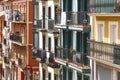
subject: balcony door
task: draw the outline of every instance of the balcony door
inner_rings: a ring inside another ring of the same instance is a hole
[[[97,26],[96,35],[97,33],[96,37],[97,39],[96,40],[100,42],[103,42],[104,40],[104,22],[103,21],[99,21],[97,22]]]
[[[114,44],[114,43],[118,43],[118,22],[111,22],[113,21],[109,22],[109,43]]]

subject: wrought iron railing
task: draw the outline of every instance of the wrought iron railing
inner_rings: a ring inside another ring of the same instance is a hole
[[[12,16],[13,14],[13,19],[12,17],[13,21],[17,21],[26,22],[26,13],[22,13],[18,10],[14,10]]]
[[[87,12],[83,11],[79,12],[66,12],[56,13],[56,17],[55,24],[62,25],[81,25],[86,24],[87,25],[89,20],[88,21],[89,18],[87,14]],[[86,23],[85,22],[86,20]]]
[[[54,20],[50,19],[48,21],[48,29],[54,29]]]
[[[114,44],[105,43],[92,40],[88,40],[88,50],[89,56],[97,59],[112,63],[119,64],[120,64],[120,45]]]
[[[115,0],[109,0],[105,1],[101,0],[91,0],[91,5],[90,3],[91,11],[92,12],[98,13],[107,12],[114,12],[116,2],[115,4]]]
[[[71,49],[61,48],[63,49],[57,49],[57,52],[55,58],[61,59],[62,60],[67,61],[74,64],[81,65],[81,64],[88,65],[88,61],[86,53],[84,53],[77,51],[73,53],[72,54]]]
[[[25,43],[24,38],[25,37],[19,34],[13,33],[11,33],[10,36],[10,40],[22,43]]]
[[[32,50],[33,54],[32,52],[32,57],[33,59],[40,58],[41,52],[41,50],[36,48],[33,48]]]
[[[7,65],[8,63],[9,65],[10,61],[9,57],[4,57],[4,61]]]
[[[24,61],[20,58],[18,58],[18,65],[21,66],[22,66],[23,62]]]

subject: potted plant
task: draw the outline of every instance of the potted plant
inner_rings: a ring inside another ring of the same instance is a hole
[[[60,6],[59,5],[56,9],[57,13],[60,13],[62,10]]]
[[[76,50],[75,49],[72,49],[71,48],[70,53],[75,54],[76,52]]]
[[[62,47],[60,46],[55,47],[57,48],[57,55],[55,56],[60,57],[61,55],[61,53]]]
[[[60,50],[62,49],[61,46],[56,46],[57,49]]]

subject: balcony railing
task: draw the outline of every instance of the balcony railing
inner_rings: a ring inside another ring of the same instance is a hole
[[[56,59],[57,59],[57,58],[68,62],[71,63],[81,66],[84,65],[88,65],[88,60],[87,62],[88,58],[87,60],[87,55],[84,53],[76,51],[75,53],[71,53],[71,51],[72,50],[63,48],[59,50],[57,50],[56,57],[55,55]]]
[[[32,50],[33,54],[32,52],[32,57],[33,59],[40,58],[41,52],[41,50],[36,48],[33,48]]]
[[[85,20],[88,21],[88,17],[89,18],[87,14],[87,12],[83,12],[85,11],[81,12],[68,12],[56,13],[56,19],[55,23],[58,25],[83,25]]]
[[[33,28],[45,29],[45,21],[47,20],[44,19],[40,19],[42,20],[34,20],[33,24]],[[51,25],[51,21],[49,24]]]
[[[20,67],[23,63],[21,58],[18,58],[18,64]]]
[[[48,21],[48,29],[54,29],[54,20],[50,19]]]
[[[115,5],[115,0],[109,0],[105,1],[101,0],[90,0],[92,1],[90,5],[91,9],[91,12],[99,13],[106,12],[114,12],[115,7],[116,3]]]
[[[21,43],[25,43],[24,38],[25,37],[21,35],[16,32],[15,33],[11,33],[10,36],[10,40],[15,41]]]
[[[88,40],[88,46],[89,44],[88,48],[89,56],[97,59],[100,60],[115,64],[120,64],[120,45],[106,43],[94,41],[95,40]]]
[[[22,13],[17,10],[14,10],[13,13],[13,21],[17,21],[24,22],[26,21],[26,13]]]
[[[8,57],[4,57],[4,61],[7,65],[8,64],[10,63],[10,59]]]

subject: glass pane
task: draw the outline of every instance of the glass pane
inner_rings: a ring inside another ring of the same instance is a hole
[[[38,48],[39,46],[39,37],[38,33],[34,33],[34,44],[33,44],[35,48]]]

